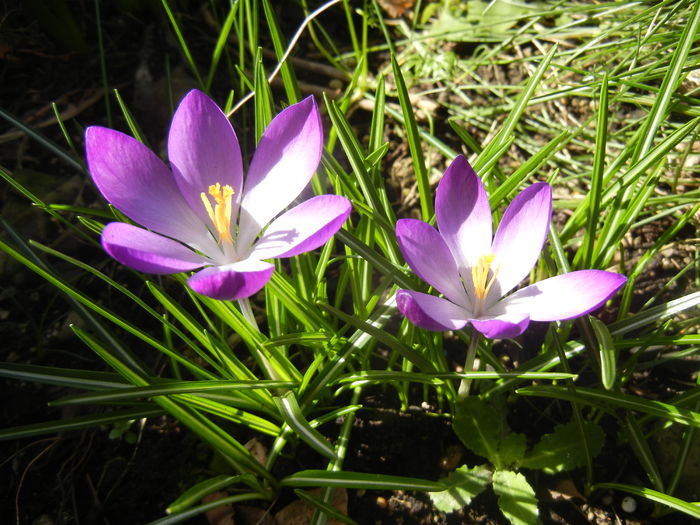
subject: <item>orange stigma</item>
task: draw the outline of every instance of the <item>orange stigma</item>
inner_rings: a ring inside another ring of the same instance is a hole
[[[208,193],[213,199],[215,204],[213,208],[208,197],[203,191],[200,195],[201,199],[218,236],[218,244],[233,243],[230,227],[232,208],[232,198],[234,191],[230,185],[221,186],[219,182],[208,187]]]

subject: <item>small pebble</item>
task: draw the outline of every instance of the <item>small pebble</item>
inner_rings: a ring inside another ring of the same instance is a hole
[[[621,507],[624,512],[629,513],[633,513],[637,508],[637,502],[632,496],[627,496],[622,499],[621,503]]]

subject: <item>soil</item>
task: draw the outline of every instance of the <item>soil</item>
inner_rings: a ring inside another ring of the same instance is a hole
[[[176,421],[165,415],[131,423],[2,442],[0,449],[0,523],[43,525],[141,524],[160,518],[168,504],[194,483],[225,470],[217,457]],[[81,2],[68,2],[77,31],[55,34],[55,24],[41,20],[28,6],[7,8],[0,43],[0,106],[66,150],[65,140],[54,120],[49,101],[56,101],[76,147],[74,159],[82,163],[82,130],[86,125],[106,123],[94,11],[80,11]],[[367,389],[353,427],[345,469],[363,472],[374,472],[436,480],[461,464],[477,465],[485,462],[461,445],[437,406],[423,407],[421,391],[412,392],[410,409],[401,411],[393,390]],[[179,54],[158,2],[128,6],[128,2],[101,2],[103,35],[110,85],[118,88],[133,113],[138,115],[148,142],[157,150],[161,146],[169,120],[163,79],[166,62],[181,93],[194,85]],[[0,361],[108,371],[73,335],[68,325],[82,322],[70,303],[52,287],[7,256],[0,257]],[[639,499],[636,511],[629,513],[622,510],[623,493],[584,493],[584,472],[578,470],[555,476],[526,472],[540,499],[541,518],[544,524],[684,524],[692,521],[678,513],[651,520],[652,508]],[[0,165],[46,202],[98,208],[100,202],[85,175],[10,125],[0,124]],[[506,524],[493,491],[487,488],[467,509],[446,515],[436,509],[426,493],[395,491],[347,491],[347,513],[360,524]],[[27,205],[27,201],[5,184],[0,187],[3,217],[22,234],[101,268],[115,272],[115,264],[106,260],[99,247],[70,231],[66,225]],[[0,379],[0,429],[90,413],[47,406],[47,402],[72,393],[66,388]],[[697,380],[697,360],[646,369],[633,377],[629,390],[660,401],[689,388]],[[626,443],[614,441],[617,421],[607,416],[601,420],[609,440],[595,463],[594,478],[641,485],[649,484]],[[558,421],[568,420],[565,405],[534,398],[516,398],[511,402],[511,428],[534,439]],[[680,242],[669,247],[673,252],[655,260],[640,279],[635,306],[649,299],[679,270],[673,264],[693,255],[692,247]],[[387,164],[397,208],[406,217],[415,209],[415,190],[410,180],[411,165],[405,143],[391,149]],[[206,36],[209,23],[194,2],[182,2],[182,10],[191,28],[190,43],[196,59],[208,64],[212,40]],[[119,311],[128,308],[70,265],[51,259],[59,273]],[[234,510],[237,525],[264,522],[259,510],[267,517],[296,499],[288,490],[270,508],[252,503]],[[325,468],[314,453],[299,445],[292,457],[284,457],[274,474],[281,475],[304,468]],[[628,261],[669,226],[660,219],[626,241]],[[335,83],[320,73],[305,71],[301,75],[309,91],[327,90],[332,96]],[[672,457],[678,438],[672,431],[656,434],[661,458]],[[697,502],[698,478],[682,479],[680,490]],[[524,358],[506,343],[499,343],[498,353]],[[663,292],[678,296],[688,283],[683,281]],[[283,18],[286,34],[293,34],[298,21]],[[321,429],[327,436],[337,435],[339,421]],[[114,128],[127,129],[113,104]],[[129,280],[136,292],[143,282],[120,272],[120,279]],[[243,442],[256,437],[237,427],[235,436]],[[224,82],[213,90],[224,101],[227,88]],[[525,335],[533,340],[543,337],[536,327]],[[142,355],[157,370],[156,356]],[[206,525],[205,516],[187,522]],[[454,364],[464,358],[455,349]],[[689,229],[680,238],[694,237]],[[651,350],[644,359],[654,360]]]

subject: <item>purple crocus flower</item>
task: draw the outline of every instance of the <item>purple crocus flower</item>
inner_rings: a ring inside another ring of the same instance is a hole
[[[435,205],[438,230],[420,220],[402,219],[397,222],[396,233],[400,248],[409,266],[419,277],[443,294],[444,298],[409,290],[398,290],[397,307],[413,324],[428,330],[439,331],[462,329],[468,322],[487,338],[509,338],[521,334],[531,321],[549,321],[572,319],[597,309],[627,281],[625,277],[615,273],[597,270],[576,271],[546,279],[506,295],[527,276],[536,263],[546,239],[551,218],[552,200],[550,185],[541,182],[528,187],[515,198],[506,210],[493,239],[491,210],[483,184],[463,156],[458,156],[448,168],[438,186]]]
[[[265,131],[250,163],[245,183],[239,143],[230,122],[218,106],[202,92],[193,90],[184,98],[173,117],[168,138],[170,169],[151,151],[132,137],[107,128],[91,127],[86,132],[87,163],[94,182],[107,201],[143,228],[120,222],[107,223],[102,234],[102,244],[105,250],[120,263],[145,273],[168,274],[204,268],[188,278],[188,285],[196,292],[213,298],[231,300],[245,298],[259,291],[271,277],[275,266],[264,259],[293,256],[320,247],[343,225],[351,210],[350,202],[344,197],[333,195],[314,196],[276,218],[306,187],[318,166],[322,154],[323,132],[318,109],[312,96],[289,107],[276,116]]]

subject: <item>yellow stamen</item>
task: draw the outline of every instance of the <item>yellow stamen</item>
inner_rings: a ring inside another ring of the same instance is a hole
[[[472,268],[472,277],[476,296],[482,302],[487,296],[496,279],[498,273],[499,267],[497,267],[489,280],[489,272],[494,258],[494,254],[490,254],[480,256],[476,263]]]
[[[234,191],[230,185],[221,186],[219,182],[208,187],[208,192],[214,200],[215,206],[212,206],[207,196],[203,191],[200,195],[201,200],[218,235],[218,240],[219,244],[228,243],[233,243],[230,227],[232,208],[232,198]]]

